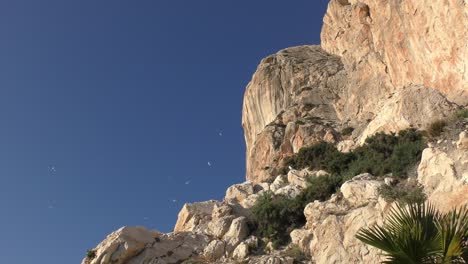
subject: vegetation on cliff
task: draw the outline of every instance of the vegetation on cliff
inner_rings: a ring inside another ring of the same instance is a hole
[[[399,178],[407,177],[409,169],[421,159],[421,153],[425,146],[425,142],[422,133],[414,129],[402,130],[397,134],[389,134],[379,133],[367,139],[365,144],[349,153],[342,153],[332,144],[323,142],[304,148],[285,162],[285,167],[291,166],[295,169],[309,168],[326,170],[331,175],[309,178],[307,188],[295,198],[289,198],[268,192],[260,197],[252,209],[252,214],[258,235],[271,240],[274,244],[281,245],[288,243],[290,231],[303,225],[305,221],[303,210],[307,204],[316,200],[323,201],[328,200],[332,194],[336,193],[344,182],[361,173],[369,173],[376,176],[381,176],[390,173]],[[411,194],[417,187],[409,188],[397,192],[393,189],[383,190],[388,196],[397,198],[402,197],[409,202],[425,200],[425,196]]]

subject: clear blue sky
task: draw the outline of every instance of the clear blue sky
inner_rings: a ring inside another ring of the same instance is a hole
[[[260,59],[290,45],[319,44],[319,35],[327,0],[274,1],[270,0],[255,1],[103,0],[1,0],[0,8],[0,263],[17,264],[72,264],[80,262],[87,249],[93,247],[112,231],[124,225],[142,225],[164,231],[171,231],[183,203],[222,198],[227,186],[245,180],[245,146],[241,124],[241,109],[244,90]]]

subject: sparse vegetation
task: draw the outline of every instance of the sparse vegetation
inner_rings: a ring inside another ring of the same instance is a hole
[[[406,182],[395,186],[383,185],[379,188],[379,194],[388,202],[394,202],[396,201],[402,204],[411,204],[415,203],[419,204],[425,202],[427,198],[426,194],[424,192],[423,187],[419,185],[415,182]]]
[[[351,135],[354,130],[354,128],[352,127],[347,127],[345,128],[341,131],[342,136],[343,135],[344,136]]]
[[[308,168],[325,170],[331,174],[327,176],[322,176],[308,179],[308,187],[294,199],[274,194],[270,192],[264,193],[257,201],[252,210],[254,224],[258,235],[271,241],[274,245],[279,246],[287,244],[290,239],[289,234],[293,229],[301,227],[305,222],[303,210],[307,204],[316,200],[323,201],[327,200],[338,191],[344,181],[362,173],[370,173],[376,176],[382,176],[389,173],[402,178],[406,178],[408,170],[420,160],[422,151],[425,145],[422,134],[414,129],[408,129],[395,134],[389,134],[379,133],[367,139],[365,144],[349,153],[343,153],[337,150],[335,146],[326,142],[321,142],[301,150],[286,161],[283,170],[287,171],[288,166],[298,169]],[[413,194],[407,193],[403,199],[408,202],[419,201],[423,198],[417,193]],[[389,190],[381,190],[390,198],[402,194],[393,189]]]
[[[340,187],[342,182],[340,177],[336,176],[322,176],[314,178],[308,179],[309,183],[308,187],[299,195],[293,199],[268,192],[264,193],[257,201],[252,210],[253,219],[256,227],[256,231],[259,236],[264,237],[270,240],[275,248],[285,245],[290,241],[289,233],[293,230],[300,227],[305,224],[305,219],[303,210],[308,203],[316,200],[325,201]]]
[[[433,122],[428,126],[427,131],[428,135],[432,137],[437,137],[441,135],[447,125],[447,122],[444,120],[437,120]]]
[[[296,169],[310,168],[315,169],[322,169],[342,177],[346,180],[356,175],[363,173],[370,173],[376,176],[384,175],[388,173],[392,173],[396,176],[401,177],[405,177],[409,168],[419,161],[425,145],[422,134],[414,129],[401,130],[398,135],[379,133],[367,139],[365,144],[349,153],[342,153],[337,150],[335,146],[329,143],[323,142],[301,149],[297,154],[290,158],[285,163],[285,167],[291,166]]]
[[[458,119],[463,119],[468,118],[468,109],[466,108],[461,110],[460,110],[456,112],[455,117]]]
[[[86,255],[86,256],[89,260],[93,260],[96,256],[96,250],[92,249],[91,250],[87,250]]]

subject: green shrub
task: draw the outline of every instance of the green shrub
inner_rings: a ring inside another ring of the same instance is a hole
[[[464,109],[457,111],[455,115],[456,118],[459,119],[463,119],[468,118],[468,109]]]
[[[376,176],[384,175],[388,173],[392,173],[396,176],[401,177],[405,177],[409,168],[415,164],[420,160],[422,152],[425,146],[422,134],[414,129],[399,131],[398,135],[394,134],[390,134],[378,133],[367,139],[364,145],[357,148],[352,152],[348,153],[340,153],[333,144],[322,142],[303,148],[296,154],[288,159],[285,163],[285,167],[282,171],[287,171],[287,167],[291,166],[296,169],[310,168],[315,169],[322,169],[334,174],[339,175],[346,180],[362,173],[370,173]]]
[[[343,135],[344,136],[351,135],[354,130],[354,128],[352,127],[347,127],[345,128],[341,131],[342,136]]]
[[[96,256],[96,250],[87,250],[86,255],[86,257],[90,260],[94,259]]]
[[[309,203],[315,201],[315,200],[324,201],[328,200],[332,194],[336,193],[342,184],[342,177],[335,175],[329,176],[322,176],[308,179],[308,185],[306,189],[298,195],[295,199],[297,204],[303,208]]]
[[[406,183],[397,185],[397,186],[382,185],[379,189],[379,194],[388,202],[393,202],[397,201],[403,204],[411,204],[416,203],[420,204],[426,201],[427,197],[424,191],[423,187],[413,182],[408,182]]]
[[[259,236],[269,239],[275,246],[284,245],[290,241],[289,233],[294,229],[302,226],[305,222],[303,211],[307,204],[316,200],[323,201],[328,200],[340,187],[344,181],[362,173],[370,173],[376,176],[382,176],[389,173],[402,178],[406,177],[408,170],[420,160],[422,151],[425,146],[422,134],[414,129],[402,130],[397,134],[389,134],[379,133],[367,139],[364,145],[349,153],[343,153],[337,150],[335,146],[329,143],[322,142],[303,148],[296,154],[285,161],[284,173],[289,165],[297,169],[309,168],[327,170],[331,175],[308,179],[308,186],[296,198],[292,199],[282,196],[276,196],[270,192],[263,194],[252,207],[253,221]],[[412,194],[408,191],[404,193],[393,189],[389,190],[383,188],[382,192],[387,198],[404,196],[403,200],[411,201],[420,199],[421,195],[417,193]]]
[[[447,124],[447,122],[443,120],[437,120],[433,122],[428,126],[427,131],[430,137],[437,137],[441,135],[443,131]]]
[[[336,148],[333,144],[325,142],[320,142],[308,147],[301,148],[298,153],[286,160],[285,167],[291,166],[296,169],[311,168],[318,169],[322,169],[327,171],[331,173],[339,173],[346,169],[346,165],[349,163],[351,156],[348,154],[342,153],[336,149]]]
[[[305,218],[302,212],[304,207],[295,200],[297,199],[291,199],[284,196],[276,196],[270,192],[266,192],[258,199],[252,209],[253,220],[256,227],[256,230],[259,236],[264,237],[279,245],[285,245],[289,240],[289,232],[298,227],[302,226],[305,222]]]
[[[322,176],[309,179],[309,186],[295,198],[292,199],[281,195],[275,195],[270,192],[264,193],[256,202],[252,209],[253,221],[258,235],[266,238],[272,241],[274,247],[285,245],[290,241],[289,234],[292,230],[305,225],[305,218],[303,211],[307,204],[316,200],[325,201],[341,186],[341,179],[337,176]]]

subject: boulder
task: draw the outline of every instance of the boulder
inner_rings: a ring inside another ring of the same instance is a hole
[[[240,243],[234,250],[232,254],[233,259],[242,260],[246,258],[249,254],[249,249],[248,245],[244,243]]]
[[[300,194],[302,190],[302,188],[294,184],[289,184],[275,191],[276,196],[277,195],[281,195],[285,196],[289,198],[294,198]]]
[[[219,259],[224,256],[225,250],[225,242],[223,241],[218,240],[214,240],[210,242],[204,250],[203,256],[209,261],[215,261]]]
[[[235,245],[236,246],[242,241],[249,235],[249,229],[247,223],[247,218],[242,216],[242,217],[235,218],[232,222],[230,227],[228,231],[224,236],[223,239],[227,242],[230,249],[234,249]]]
[[[225,197],[225,200],[229,201],[232,200],[239,202],[241,202],[245,199],[250,195],[254,194],[254,190],[253,185],[251,182],[244,182],[246,183],[236,184],[231,186],[227,189]]]
[[[356,179],[355,181],[353,177],[353,180],[345,182],[340,189],[344,199],[348,202],[351,206],[356,207],[367,204],[371,201],[377,201],[379,194],[378,190],[382,183],[382,182],[374,180],[364,180]]]
[[[468,132],[466,131],[462,131],[459,135],[459,139],[456,143],[457,148],[461,150],[468,151]]]
[[[288,184],[287,177],[284,175],[278,175],[270,186],[270,190],[273,192],[275,192],[279,189],[283,187]]]
[[[235,217],[236,216],[230,215],[229,216],[225,216],[220,218],[213,219],[213,220],[209,222],[208,226],[209,230],[209,234],[213,236],[218,238],[222,238],[230,228],[232,221]]]
[[[177,221],[173,232],[184,232],[189,231],[200,232],[204,232],[207,228],[207,224],[211,219],[214,207],[222,204],[217,201],[212,200],[204,202],[190,203],[185,204],[179,213]]]
[[[147,246],[152,244],[161,234],[156,231],[150,231],[143,227],[138,226],[136,227],[123,227],[107,236],[94,250],[96,255],[92,260],[84,259],[82,263],[99,264],[106,264],[111,263],[120,264],[124,264],[143,250]]]

